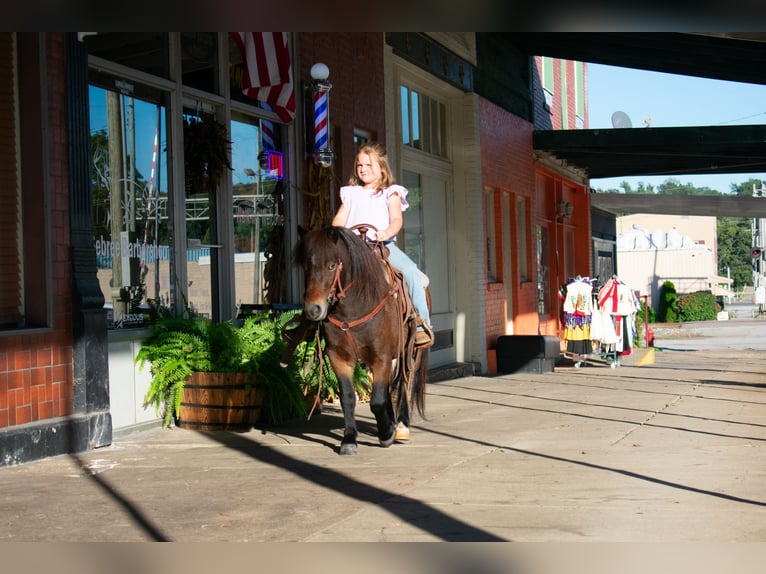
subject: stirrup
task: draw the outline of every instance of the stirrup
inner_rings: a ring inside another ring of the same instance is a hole
[[[434,343],[434,335],[433,331],[425,322],[422,318],[418,318],[418,326],[415,335],[415,348],[426,348],[431,347]]]

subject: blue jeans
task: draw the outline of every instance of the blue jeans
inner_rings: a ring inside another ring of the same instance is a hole
[[[407,283],[414,307],[420,316],[430,328],[432,327],[427,302],[425,289],[420,271],[414,262],[392,241],[386,244],[389,250],[389,261],[392,266],[401,271]]]

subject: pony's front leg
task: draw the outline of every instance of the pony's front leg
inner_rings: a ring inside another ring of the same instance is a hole
[[[353,365],[349,366],[344,363],[340,368],[334,367],[340,388],[340,399],[344,420],[344,435],[340,447],[339,454],[344,455],[350,455],[357,454],[357,439],[358,433],[355,420],[355,408],[357,399],[353,383]]]
[[[388,378],[380,380],[373,370],[373,381],[370,402],[370,407],[376,418],[379,442],[382,447],[389,447],[394,441],[394,416],[391,398],[388,388]],[[386,377],[390,377],[390,372],[386,372]]]

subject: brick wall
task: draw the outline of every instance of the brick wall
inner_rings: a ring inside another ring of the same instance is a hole
[[[334,171],[337,186],[345,184],[352,172],[354,159],[353,132],[355,127],[369,131],[378,141],[385,142],[384,33],[356,33],[299,33],[300,63],[299,80],[304,86],[311,83],[310,68],[314,63],[323,62],[330,68],[329,80],[331,84],[329,113],[332,143],[336,156]],[[307,125],[312,129],[313,124],[310,116]]]
[[[34,255],[50,259],[50,279],[53,314],[52,330],[40,333],[19,335],[0,335],[0,428],[8,427],[71,414],[73,407],[73,393],[71,323],[71,273],[67,165],[67,133],[65,100],[64,47],[62,34],[48,34],[47,39],[48,58],[47,73],[49,142],[48,186],[50,219],[48,225],[50,252]],[[4,137],[14,137],[11,133]]]
[[[495,243],[498,263],[498,283],[487,284],[485,305],[487,346],[492,347],[498,336],[506,334],[506,317],[512,315],[514,334],[536,334],[538,326],[534,258],[529,256],[529,281],[520,282],[518,262],[521,256],[516,235],[516,197],[525,197],[528,202],[528,214],[531,224],[527,230],[527,249],[532,249],[534,245],[533,224],[534,186],[535,168],[532,151],[532,125],[520,118],[507,112],[487,101],[480,100],[480,109],[483,187],[495,189],[495,226],[498,236]],[[512,268],[510,277],[505,277],[502,270],[504,234],[510,234]],[[511,228],[503,228],[501,200],[504,194],[509,197]],[[508,309],[508,302],[506,298],[506,282],[510,282],[513,293],[512,309]]]
[[[591,268],[590,200],[587,188],[543,167],[534,161],[532,143],[533,125],[482,99],[480,106],[483,186],[495,190],[495,225],[497,236],[495,243],[498,265],[498,283],[487,285],[485,309],[487,326],[486,333],[487,345],[491,348],[498,336],[506,334],[505,317],[513,316],[513,334],[537,334],[559,336],[558,299],[554,296],[559,284],[566,281],[563,269],[556,268],[555,252],[564,253],[564,229],[574,233],[574,267],[585,276]],[[538,223],[549,228],[551,275],[551,313],[542,317],[537,311],[538,305],[535,227]],[[550,113],[542,108],[544,100],[541,89],[535,89],[535,122],[541,122],[540,129],[560,128],[563,121],[561,67],[558,59],[554,64],[555,94]],[[515,230],[517,197],[527,198],[529,215],[527,238],[528,281],[520,282],[518,262],[521,256]],[[574,63],[566,62],[568,127],[574,128],[576,123]],[[503,236],[510,232],[512,273],[510,277],[502,276]],[[564,222],[556,220],[555,209],[558,198],[573,203],[574,211],[572,217]],[[510,196],[511,229],[503,229],[500,199],[504,195]],[[512,298],[510,311],[506,295],[507,281],[511,281]]]

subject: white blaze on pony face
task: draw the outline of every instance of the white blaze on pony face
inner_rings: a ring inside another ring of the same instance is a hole
[[[337,270],[338,263],[334,261],[329,262],[319,261],[310,261],[305,270],[307,285],[304,300],[304,311],[308,319],[315,321],[323,321],[327,316],[333,294],[334,281]]]
[[[307,232],[303,237],[303,249],[302,262],[306,287],[304,298],[304,313],[309,320],[316,321],[322,321],[327,317],[338,287],[337,283],[341,269],[340,256],[337,245],[328,235],[322,232]]]

